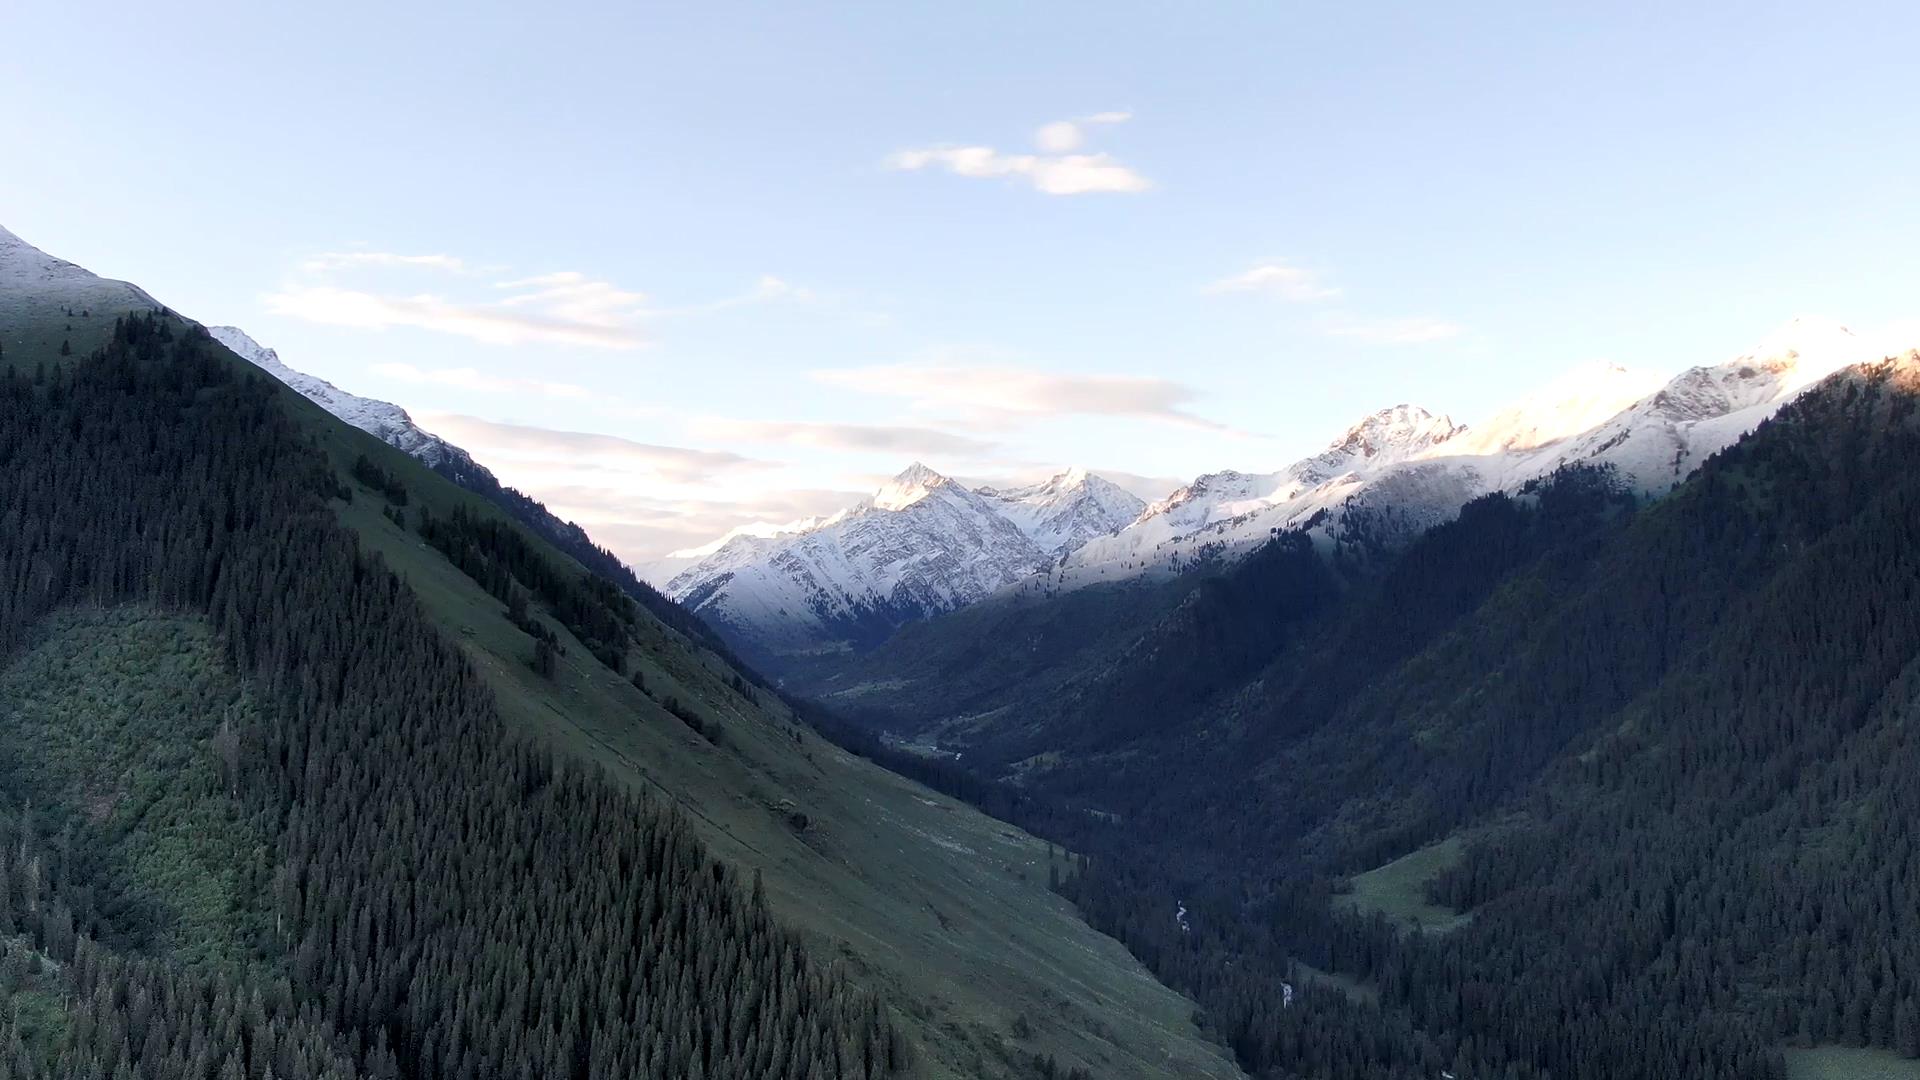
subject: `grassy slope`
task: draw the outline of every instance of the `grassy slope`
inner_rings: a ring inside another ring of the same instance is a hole
[[[1920,1060],[1908,1059],[1888,1050],[1869,1048],[1819,1047],[1811,1049],[1789,1049],[1785,1051],[1788,1080],[1920,1080]]]
[[[1335,903],[1349,906],[1364,913],[1379,912],[1409,928],[1432,932],[1444,932],[1465,924],[1472,917],[1431,903],[1425,898],[1425,884],[1461,858],[1463,840],[1457,835],[1422,848],[1354,877],[1350,894],[1336,898]]]
[[[490,679],[508,723],[681,806],[722,858],[764,871],[768,894],[782,919],[811,935],[822,958],[839,957],[863,981],[881,990],[909,1024],[928,1076],[1014,1075],[1038,1052],[1091,1068],[1097,1076],[1238,1076],[1229,1054],[1202,1038],[1192,1022],[1193,1003],[1156,982],[1119,943],[1092,930],[1048,887],[1047,846],[1023,832],[839,750],[794,722],[777,702],[750,703],[726,687],[730,669],[648,617],[637,662],[654,697],[678,696],[724,728],[724,747],[709,744],[562,633],[569,646],[551,683],[528,669],[529,640],[507,622],[499,604],[419,539],[384,518],[380,496],[361,488],[341,519],[412,584],[434,616]],[[344,425],[288,389],[284,398],[345,478],[354,458],[364,453],[405,482],[414,500],[441,514],[460,504],[479,516],[503,517],[493,505],[452,485],[397,450]],[[51,361],[65,330],[22,325],[21,309],[0,299],[0,333],[10,365]],[[1032,1037],[1015,1039],[1014,1020],[1026,1017]],[[95,309],[92,316],[110,330],[112,313]],[[567,558],[533,537],[556,563]]]

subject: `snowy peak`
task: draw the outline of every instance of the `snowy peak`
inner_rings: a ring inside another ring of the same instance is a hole
[[[1721,365],[1693,368],[1681,374],[1655,395],[1655,407],[1675,420],[1706,419],[1762,405],[1795,394],[1843,367],[1873,358],[1874,349],[1846,327],[1827,321],[1799,316],[1783,326],[1747,352]]]
[[[1096,537],[1115,533],[1137,519],[1146,507],[1144,501],[1103,478],[1076,465],[1040,483],[1010,489],[979,488],[976,493],[988,501],[1042,549],[1056,556],[1066,555]]]
[[[1790,322],[1752,349],[1724,363],[1693,368],[1669,379],[1610,364],[1591,364],[1575,369],[1468,430],[1413,406],[1398,406],[1366,417],[1320,453],[1272,474],[1212,473],[1196,479],[1116,535],[1091,542],[1066,558],[1053,581],[1066,586],[1178,570],[1197,559],[1230,557],[1263,544],[1275,531],[1311,524],[1327,542],[1399,543],[1452,516],[1465,501],[1495,490],[1515,490],[1566,465],[1592,465],[1608,469],[1625,488],[1651,496],[1669,491],[1714,453],[1732,444],[1799,394],[1838,370],[1900,351],[1871,344],[1841,325],[1803,317]]]
[[[813,649],[830,640],[873,641],[905,622],[956,608],[1032,579],[1092,538],[1114,534],[1138,516],[1144,504],[1116,485],[1077,467],[1025,487],[972,489],[918,462],[852,508],[796,529],[751,535],[739,531],[719,544],[689,551],[699,561],[679,569],[665,584],[666,591],[765,657]]]
[[[1375,412],[1362,420],[1329,446],[1328,453],[1339,453],[1355,460],[1370,460],[1386,455],[1406,455],[1445,441],[1461,430],[1448,417],[1436,415],[1419,406],[1402,404]]]
[[[1402,404],[1368,415],[1334,441],[1321,453],[1289,467],[1281,475],[1305,483],[1320,484],[1353,470],[1405,459],[1449,440],[1463,430],[1447,417],[1436,415],[1418,406]]]
[[[1450,454],[1492,454],[1509,451],[1531,451],[1596,428],[1661,388],[1666,380],[1654,373],[1634,371],[1609,361],[1579,366],[1465,431],[1439,452]]]
[[[127,311],[160,307],[148,293],[129,283],[103,278],[73,263],[47,254],[4,227],[0,227],[0,314],[10,319],[52,315],[67,309],[87,310],[98,316],[110,316]]]
[[[925,498],[937,489],[952,483],[950,479],[921,463],[915,462],[881,487],[871,499],[871,505],[878,509],[893,511],[902,510]]]

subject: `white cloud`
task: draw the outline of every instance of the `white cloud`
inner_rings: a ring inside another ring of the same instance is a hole
[[[1340,295],[1339,289],[1321,285],[1317,272],[1279,262],[1269,262],[1257,265],[1243,272],[1211,283],[1205,290],[1211,293],[1263,293],[1275,295],[1292,302],[1311,302],[1334,298]]]
[[[301,264],[302,269],[311,273],[323,273],[357,267],[393,267],[431,269],[453,273],[464,273],[467,269],[466,264],[458,257],[442,254],[408,255],[385,252],[358,251],[325,253],[311,257]]]
[[[1153,186],[1150,180],[1106,153],[1076,153],[1086,142],[1085,124],[1115,125],[1131,118],[1130,112],[1104,112],[1074,120],[1059,120],[1044,125],[1035,131],[1034,142],[1041,153],[1006,153],[991,147],[942,145],[900,151],[887,158],[888,167],[909,172],[937,168],[968,178],[1009,178],[1027,182],[1040,192],[1053,195],[1144,192]]]
[[[1046,124],[1037,130],[1034,141],[1038,148],[1048,153],[1060,154],[1070,152],[1079,148],[1085,139],[1078,125],[1071,121],[1062,120]]]
[[[1116,375],[1062,375],[1005,366],[961,366],[905,364],[811,371],[814,380],[862,393],[908,400],[918,410],[956,412],[987,421],[1058,415],[1132,416],[1219,430],[1225,426],[1187,412],[1185,406],[1195,396],[1188,386],[1156,377]]]
[[[1427,318],[1401,318],[1361,320],[1343,318],[1329,324],[1324,331],[1331,336],[1349,338],[1372,344],[1424,344],[1456,337],[1464,332],[1464,327],[1450,322]]]
[[[1095,193],[1137,193],[1151,189],[1152,182],[1105,153],[1046,156],[1027,154],[1003,154],[989,147],[937,147],[899,152],[889,160],[892,168],[910,171],[939,167],[960,176],[974,178],[1014,177],[1030,183],[1037,191],[1052,195],[1071,195]]]
[[[766,463],[734,453],[643,443],[617,436],[492,421],[464,414],[434,413],[421,415],[423,425],[485,460],[562,467],[573,472],[618,474],[670,483],[702,483],[736,470],[763,467]]]
[[[996,449],[992,442],[928,427],[792,421],[769,421],[711,417],[693,419],[688,426],[698,435],[718,440],[780,444],[842,450],[882,451],[907,455],[960,455],[983,456]]]
[[[403,363],[374,364],[370,370],[388,378],[417,385],[437,385],[484,393],[527,394],[566,399],[586,399],[593,393],[585,387],[574,384],[498,376],[469,367],[426,369]]]
[[[647,343],[639,324],[645,314],[641,294],[625,292],[573,273],[511,283],[534,288],[499,301],[482,303],[458,301],[431,294],[391,296],[330,285],[292,285],[264,298],[270,311],[322,324],[382,330],[394,327],[411,327],[459,336],[485,344],[506,345],[545,342],[614,349],[635,349]]]
[[[317,323],[374,330],[407,327],[460,336],[483,344],[512,345],[540,342],[629,351],[649,344],[647,324],[663,316],[700,314],[763,302],[812,300],[813,292],[772,275],[762,275],[746,293],[676,309],[656,308],[647,295],[577,271],[556,272],[495,282],[492,293],[457,297],[434,293],[396,294],[343,284],[342,279],[382,267],[424,268],[466,274],[470,268],[459,258],[447,255],[401,255],[377,252],[324,253],[300,263],[297,279],[263,298],[270,311]]]
[[[1259,263],[1244,271],[1210,283],[1204,291],[1211,293],[1258,293],[1276,296],[1293,303],[1310,303],[1333,299],[1342,295],[1340,289],[1322,284],[1318,272],[1279,261]],[[1453,338],[1465,332],[1461,325],[1434,318],[1363,318],[1341,310],[1327,314],[1320,327],[1327,336],[1347,338],[1373,344],[1422,344]]]
[[[781,527],[828,515],[855,503],[867,491],[791,488],[745,493],[733,500],[663,497],[595,486],[550,485],[531,492],[557,514],[589,528],[596,541],[609,547],[647,576],[648,564],[678,550],[703,548],[729,533],[769,535]],[[675,566],[650,579],[659,585],[681,567]]]
[[[811,289],[793,284],[773,274],[762,274],[752,289],[742,293],[684,307],[660,309],[653,313],[659,316],[698,316],[758,304],[781,302],[806,303],[816,299],[816,295]]]

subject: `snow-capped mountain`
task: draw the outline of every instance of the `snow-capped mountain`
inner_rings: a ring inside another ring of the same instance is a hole
[[[1267,475],[1225,471],[1205,475],[1148,508],[1122,531],[1092,540],[1066,557],[1060,584],[1126,576],[1159,563],[1170,570],[1217,541],[1241,536],[1264,539],[1269,528],[1282,527],[1266,519],[1304,517],[1320,506],[1351,494],[1350,477],[1384,471],[1452,438],[1463,430],[1448,418],[1405,404],[1379,411],[1361,420],[1319,453]]]
[[[1105,479],[1076,466],[1037,484],[1008,489],[980,488],[975,490],[1043,550],[1060,557],[1097,538],[1117,531],[1136,520],[1147,507],[1145,501]]]
[[[1087,538],[1119,529],[1140,512],[1141,501],[1101,478],[1075,468],[1029,488],[974,490],[917,462],[857,505],[832,516],[772,532],[738,530],[715,545],[679,555],[698,559],[665,582],[668,594],[761,652],[775,654],[814,647],[828,641],[873,642],[905,622],[964,606],[1038,574]]]
[[[1666,381],[1609,364],[1577,369],[1470,429],[1406,405],[1369,417],[1321,453],[1272,474],[1210,473],[1153,507],[1129,527],[1072,552],[1048,579],[1052,588],[1179,571],[1199,559],[1231,557],[1261,544],[1276,532],[1312,523],[1320,535],[1339,539],[1350,514],[1362,510],[1374,541],[1406,539],[1453,516],[1464,502],[1495,490],[1514,490],[1563,466],[1583,463],[1609,467],[1620,484],[1642,495],[1664,494],[1713,453],[1730,445],[1804,390],[1841,367],[1879,358],[1887,351],[1837,325],[1797,318],[1750,351],[1722,364],[1696,367]]]
[[[261,368],[341,420],[372,435],[435,468],[470,469],[479,468],[467,452],[418,426],[404,409],[391,403],[351,394],[322,379],[303,373],[283,363],[275,350],[263,346],[236,326],[208,326],[208,333],[235,354]]]
[[[1005,588],[1048,590],[1172,573],[1247,553],[1281,531],[1306,527],[1328,542],[1359,539],[1392,546],[1453,517],[1464,503],[1489,492],[1519,488],[1566,465],[1607,466],[1621,486],[1645,495],[1662,494],[1804,390],[1841,367],[1878,358],[1885,352],[1838,326],[1801,318],[1735,359],[1664,379],[1606,363],[1577,368],[1470,428],[1416,406],[1402,404],[1366,416],[1319,452],[1272,473],[1210,472],[1151,506],[1080,469],[1025,488],[972,490],[917,464],[867,500],[830,518],[736,531],[703,548],[678,553],[654,573],[671,595],[768,655],[805,651],[827,643],[875,641],[907,621],[964,606]]]

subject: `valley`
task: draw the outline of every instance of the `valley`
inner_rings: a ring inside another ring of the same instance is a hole
[[[1920,274],[1911,5],[711,4],[0,4],[0,1080],[1920,1080]]]

